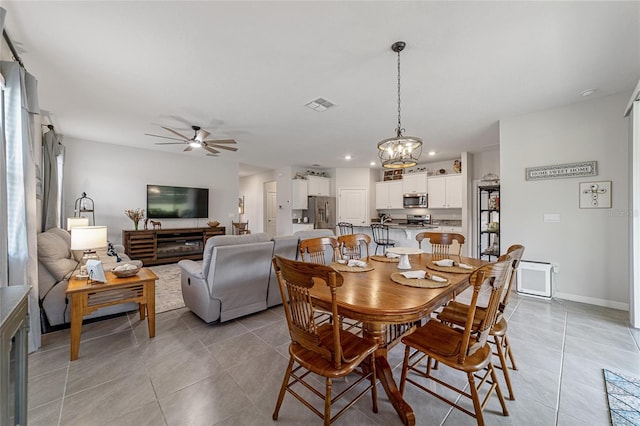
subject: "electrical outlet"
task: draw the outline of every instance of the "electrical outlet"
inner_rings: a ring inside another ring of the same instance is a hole
[[[552,264],[552,269],[554,273],[559,273],[559,264],[555,263]]]

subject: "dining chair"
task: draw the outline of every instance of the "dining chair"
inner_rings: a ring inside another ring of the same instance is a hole
[[[507,363],[507,355],[511,363],[512,369],[517,371],[517,367],[507,335],[508,323],[504,314],[516,277],[516,272],[525,249],[524,246],[518,244],[510,246],[507,252],[511,260],[511,266],[507,273],[506,283],[501,294],[496,320],[490,331],[490,336],[493,337],[496,350],[494,354],[498,356],[500,363],[500,368],[503,372],[504,377],[508,392],[508,399],[513,400],[515,399]],[[437,315],[440,320],[447,323],[459,325],[464,325],[469,309],[469,305],[456,301],[452,301]],[[476,322],[476,327],[479,323],[486,311],[486,307],[477,307]]]
[[[299,251],[300,253],[300,259],[304,262],[309,262],[319,264],[328,264],[335,261],[341,257],[338,249],[339,245],[338,240],[334,237],[318,237],[300,241]]]
[[[249,234],[250,232],[248,228],[248,221],[246,222],[232,222],[233,229],[234,235],[240,235]]]
[[[344,235],[353,234],[354,232],[353,228],[353,224],[348,222],[340,222],[336,225],[338,225],[340,231],[340,235]]]
[[[369,235],[360,233],[361,234],[351,234],[339,236],[337,240],[340,246],[340,251],[343,258],[350,259],[370,258],[369,247],[372,238]],[[363,257],[363,253],[367,255]]]
[[[376,224],[371,224],[372,233],[373,239],[376,245],[375,254],[377,254],[378,247],[383,245],[383,250],[388,246],[396,246],[396,241],[389,239],[389,228],[387,225],[375,223]]]
[[[406,345],[400,384],[400,391],[403,395],[407,382],[475,418],[479,425],[485,425],[482,412],[491,395],[495,391],[501,404],[503,415],[508,416],[508,412],[492,361],[492,350],[488,342],[488,337],[497,315],[501,295],[511,263],[510,255],[503,255],[497,262],[486,265],[473,272],[469,278],[473,291],[465,323],[462,329],[452,324],[445,323],[433,318],[409,335],[402,338],[402,342]],[[445,380],[457,380],[451,375],[437,377],[432,374],[432,360],[466,374],[470,393],[465,391],[466,386],[457,387]],[[476,307],[480,291],[485,282],[490,290],[489,300],[484,314],[476,325]],[[445,390],[438,384],[471,399],[473,403],[473,412],[453,400],[438,392]],[[485,383],[489,387],[481,403],[479,392]],[[426,358],[426,368],[418,368],[420,363]],[[432,380],[435,384],[427,383],[422,379]],[[479,379],[476,385],[476,373]]]
[[[422,248],[422,242],[425,238],[431,243],[432,249],[432,254],[437,257],[446,257],[450,255],[455,255],[459,256],[461,252],[461,248],[465,241],[465,237],[461,234],[455,233],[425,232],[421,232],[416,235],[416,239],[418,243],[419,248]]]
[[[290,393],[313,412],[324,420],[324,425],[330,425],[370,390],[372,399],[373,412],[378,413],[377,401],[375,353],[378,344],[370,340],[359,337],[341,328],[338,322],[319,324],[315,322],[316,307],[310,292],[314,286],[328,286],[331,296],[331,311],[334,317],[338,316],[336,291],[343,283],[342,275],[329,266],[295,261],[275,255],[273,262],[280,288],[282,299],[290,301],[283,304],[291,341],[289,348],[289,361],[278,397],[272,420],[277,420],[285,392]],[[321,412],[308,401],[299,392],[303,385],[317,396],[324,399],[324,412]],[[349,385],[332,398],[332,384],[334,380],[344,378],[354,373],[354,379],[344,380]],[[349,394],[353,394],[353,390],[357,394],[332,417],[331,412],[331,405]],[[305,379],[310,372],[325,379],[324,392],[317,389],[317,381]],[[365,388],[360,384],[369,381]]]

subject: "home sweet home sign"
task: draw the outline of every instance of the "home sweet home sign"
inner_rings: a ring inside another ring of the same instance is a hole
[[[544,166],[525,168],[525,178],[527,181],[532,180],[555,179],[560,178],[566,178],[588,176],[597,176],[597,161],[589,161],[585,162],[571,163],[564,164]]]

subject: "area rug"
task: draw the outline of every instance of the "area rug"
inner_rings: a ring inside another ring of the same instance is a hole
[[[613,426],[625,426],[640,425],[640,379],[626,376],[603,369],[610,411],[611,422]]]
[[[168,264],[149,267],[159,278],[156,284],[156,313],[164,312],[180,308],[185,306],[182,296],[181,289],[181,268],[176,264]]]

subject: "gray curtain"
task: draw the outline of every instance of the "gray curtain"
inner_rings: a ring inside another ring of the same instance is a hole
[[[0,230],[7,230],[8,223],[7,194],[7,178],[6,145],[4,127],[4,121],[0,118],[0,207]],[[0,239],[0,287],[8,285],[8,239],[5,231]],[[6,10],[0,7],[0,34],[3,32]]]
[[[37,80],[16,62],[0,61],[0,71],[5,79],[4,100],[4,117],[6,141],[7,193],[7,209],[8,285],[30,285],[29,310],[30,316],[29,351],[35,351],[40,345],[39,295],[37,269],[37,240],[36,236],[38,225],[36,202],[36,166],[34,160],[34,152],[36,128],[38,133],[38,145],[41,130],[37,116],[40,112],[37,94]]]
[[[59,142],[58,136],[52,128],[44,134],[43,143],[43,188],[42,211],[42,231],[57,227],[63,227],[61,215],[61,195],[59,192],[61,186],[60,177],[60,171],[58,167],[58,158],[63,156],[64,148]]]

